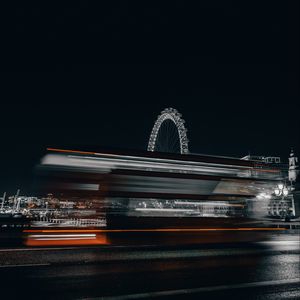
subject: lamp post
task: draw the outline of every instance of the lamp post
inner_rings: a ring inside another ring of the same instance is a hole
[[[277,197],[282,196],[282,201],[289,193],[288,188],[282,183],[281,183],[277,185],[277,188],[275,188],[274,192]]]
[[[278,215],[281,215],[285,220],[286,221],[290,221],[291,213],[290,209],[285,201],[284,201],[286,196],[287,197],[289,193],[289,189],[288,188],[285,184],[281,183],[280,182],[274,190],[274,192],[275,196],[280,197],[281,197],[281,200],[277,207]],[[279,210],[280,207],[280,212]]]

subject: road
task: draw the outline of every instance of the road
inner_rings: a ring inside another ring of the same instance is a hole
[[[96,247],[11,248],[0,248],[0,265],[1,299],[114,299],[141,299],[145,298],[170,299],[254,299],[300,299],[300,265],[299,258],[300,250],[298,232],[273,234],[269,239],[261,242],[249,244],[228,244],[161,247],[162,246],[119,247],[108,246]]]

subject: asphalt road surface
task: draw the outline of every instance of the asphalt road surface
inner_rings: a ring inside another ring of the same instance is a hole
[[[162,246],[119,247],[106,246],[90,247],[16,248],[0,248],[0,275],[1,299],[145,299],[149,298],[162,299],[262,299],[300,299],[300,265],[299,256],[300,252],[299,235],[295,233],[274,234],[268,240],[250,244],[230,244],[161,247]]]

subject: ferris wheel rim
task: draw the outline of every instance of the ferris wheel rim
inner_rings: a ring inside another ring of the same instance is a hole
[[[182,117],[182,116],[176,109],[172,108],[167,108],[162,111],[155,122],[151,132],[148,144],[147,150],[150,151],[154,152],[157,140],[158,133],[160,129],[162,124],[167,120],[171,120],[175,125],[176,126],[179,138],[180,148],[180,152],[181,154],[185,154],[189,153],[188,145],[187,130],[184,124],[186,122],[185,121]]]

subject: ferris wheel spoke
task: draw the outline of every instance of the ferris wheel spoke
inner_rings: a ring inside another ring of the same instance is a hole
[[[175,139],[179,139],[176,136],[176,131],[177,129],[175,124],[173,125],[172,126],[172,131],[170,135],[171,139],[170,137],[170,150],[171,148],[173,152],[177,152],[177,149],[173,147],[176,146],[177,140]]]
[[[173,125],[171,136],[170,134],[171,137],[169,147],[171,148],[169,149],[173,151],[171,152],[178,152],[177,149],[177,147],[178,143],[177,145],[178,137],[176,135],[176,127],[175,129]]]

